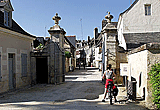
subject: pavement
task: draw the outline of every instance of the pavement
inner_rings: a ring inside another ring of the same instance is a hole
[[[102,75],[101,77],[101,72],[97,71],[99,70],[95,68],[89,68],[85,69],[85,71],[82,67],[79,71],[77,68],[74,72],[68,72],[65,76],[65,83],[59,85],[47,84],[38,84],[32,87],[26,88],[21,89],[16,91],[3,94],[0,97],[0,110],[91,110],[89,109],[96,110],[146,110],[146,108],[142,106],[139,102],[128,102],[124,101],[126,96],[126,92],[124,87],[118,87],[119,91],[117,98],[119,102],[112,105],[110,105],[108,100],[105,101],[107,102],[102,102],[104,90],[104,86],[101,81]]]
[[[77,68],[76,69],[74,72],[70,72],[66,75],[66,81],[96,81],[101,82],[102,80],[102,72],[100,71],[98,71],[98,69],[93,67],[92,69],[92,67],[88,67],[88,68],[84,70],[84,67],[83,69],[82,66],[80,70]],[[118,102],[119,103],[128,103],[127,98],[127,92],[126,87],[121,87],[123,86],[119,84],[118,86],[117,84],[118,90],[119,91],[117,96]],[[101,101],[103,99],[104,95],[105,94],[100,94],[98,99],[96,100]],[[81,71],[81,75],[87,73],[84,78],[84,76],[79,76],[77,77],[78,74],[77,74],[79,71]],[[70,79],[71,80],[67,79],[68,77],[72,78]],[[75,78],[76,77],[78,78]],[[106,100],[107,102],[107,99]]]

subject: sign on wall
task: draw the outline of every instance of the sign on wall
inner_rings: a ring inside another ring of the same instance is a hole
[[[128,63],[120,63],[120,75],[123,76],[128,76],[129,74],[129,68]]]

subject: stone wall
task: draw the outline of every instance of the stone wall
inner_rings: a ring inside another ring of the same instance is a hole
[[[128,63],[130,67],[130,72],[129,81],[131,81],[131,79],[135,79],[137,82],[137,94],[142,97],[144,95],[143,92],[144,87],[145,89],[146,96],[148,95],[147,92],[147,77],[148,79],[147,72],[147,55],[148,51],[146,50],[144,50],[136,53],[133,53],[128,55]]]
[[[105,35],[106,39],[106,45],[105,43],[106,47],[105,50],[106,48],[106,61],[107,63],[105,64],[111,64],[112,65],[112,69],[116,69],[117,61],[116,63],[117,51],[117,44],[116,39],[117,35],[116,37],[117,33],[116,32],[114,33],[110,33],[108,32],[106,37]]]
[[[158,49],[153,49],[148,51],[148,57],[147,59],[148,61],[147,60],[148,64],[147,63],[148,67],[147,69],[148,73],[149,73],[151,69],[151,66],[157,63],[160,63],[160,50]],[[153,106],[152,97],[152,88],[150,83],[150,79],[148,78],[147,82],[148,88],[147,86],[148,97],[146,98],[147,102],[146,100],[146,106],[150,108],[151,107]]]
[[[14,56],[14,61],[15,63],[13,69],[14,67],[14,71],[15,77],[14,75],[16,88],[20,88],[29,85],[31,81],[30,66],[30,58],[31,44],[33,40],[33,39],[27,36],[14,32],[10,31],[6,29],[5,32],[1,31],[0,32],[0,42],[1,51],[0,49],[1,57],[1,78],[2,76],[0,83],[0,93],[7,92],[9,89],[9,73],[8,60],[9,54],[13,54]],[[27,76],[23,77],[22,76],[22,70],[21,57],[22,53],[25,54],[27,54]]]
[[[50,77],[49,82],[52,83],[56,84],[57,83],[62,83],[64,79],[64,75],[65,69],[64,71],[63,64],[64,64],[64,67],[65,67],[65,64],[63,63],[65,62],[65,58],[64,58],[64,62],[63,62],[64,52],[64,35],[60,34],[59,35],[56,33],[58,31],[55,31],[55,34],[54,32],[53,30],[53,32],[52,35],[53,33],[52,37],[57,36],[58,36],[58,42],[56,41],[57,42],[53,41],[55,42],[50,42],[49,47],[50,50],[48,51],[50,52],[49,55],[50,55],[49,60],[49,75]]]
[[[128,60],[128,64],[130,67],[130,72],[131,72],[129,76],[129,80],[131,80],[131,76],[133,79],[134,77],[137,82],[137,94],[141,96],[143,96],[143,90],[145,87],[145,96],[146,106],[150,108],[153,104],[152,99],[152,88],[150,83],[149,82],[150,80],[148,74],[150,72],[151,68],[151,66],[157,63],[160,63],[160,44],[158,43],[149,43],[144,45],[143,45],[140,47],[133,50],[129,52]],[[140,76],[141,73],[141,78]]]
[[[159,1],[155,0],[138,0],[138,2],[137,3],[132,5],[132,8],[129,9],[122,15],[124,20],[123,23],[124,23],[123,28],[123,33],[136,33],[153,32],[159,32],[160,30],[160,26],[156,24],[160,24],[160,20],[159,17],[160,19],[159,6]],[[145,16],[145,4],[151,4],[151,15],[149,16]]]
[[[128,63],[128,57],[127,53],[123,52],[117,52],[117,59],[116,57],[117,61],[117,67],[116,65],[117,69],[117,70],[118,75],[120,71],[120,63]]]

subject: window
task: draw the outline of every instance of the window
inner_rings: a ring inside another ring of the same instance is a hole
[[[27,54],[21,54],[21,67],[22,73],[22,77],[26,77],[27,75]]]
[[[147,5],[145,5],[145,15],[148,16],[146,15],[151,15],[151,5],[149,4]]]
[[[4,11],[4,25],[6,26],[10,26],[10,13],[8,11]]]

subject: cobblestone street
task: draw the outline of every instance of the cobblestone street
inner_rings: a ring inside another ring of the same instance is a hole
[[[109,105],[109,103],[106,99],[106,102],[101,102],[103,95],[104,89],[104,85],[102,85],[101,80],[101,72],[98,71],[98,69],[92,68],[88,68],[84,71],[81,67],[81,70],[76,69],[74,72],[67,73],[66,76],[66,82],[62,84],[58,85],[46,84],[38,84],[32,87],[23,89],[24,90],[18,90],[14,92],[7,93],[0,96],[0,110],[107,110],[113,110],[111,109],[120,110],[145,110],[145,108],[140,105],[139,102],[119,103],[114,103],[113,105]],[[122,92],[122,88],[119,88],[119,93],[117,99],[122,100],[120,98],[125,96],[125,91],[123,94]]]

